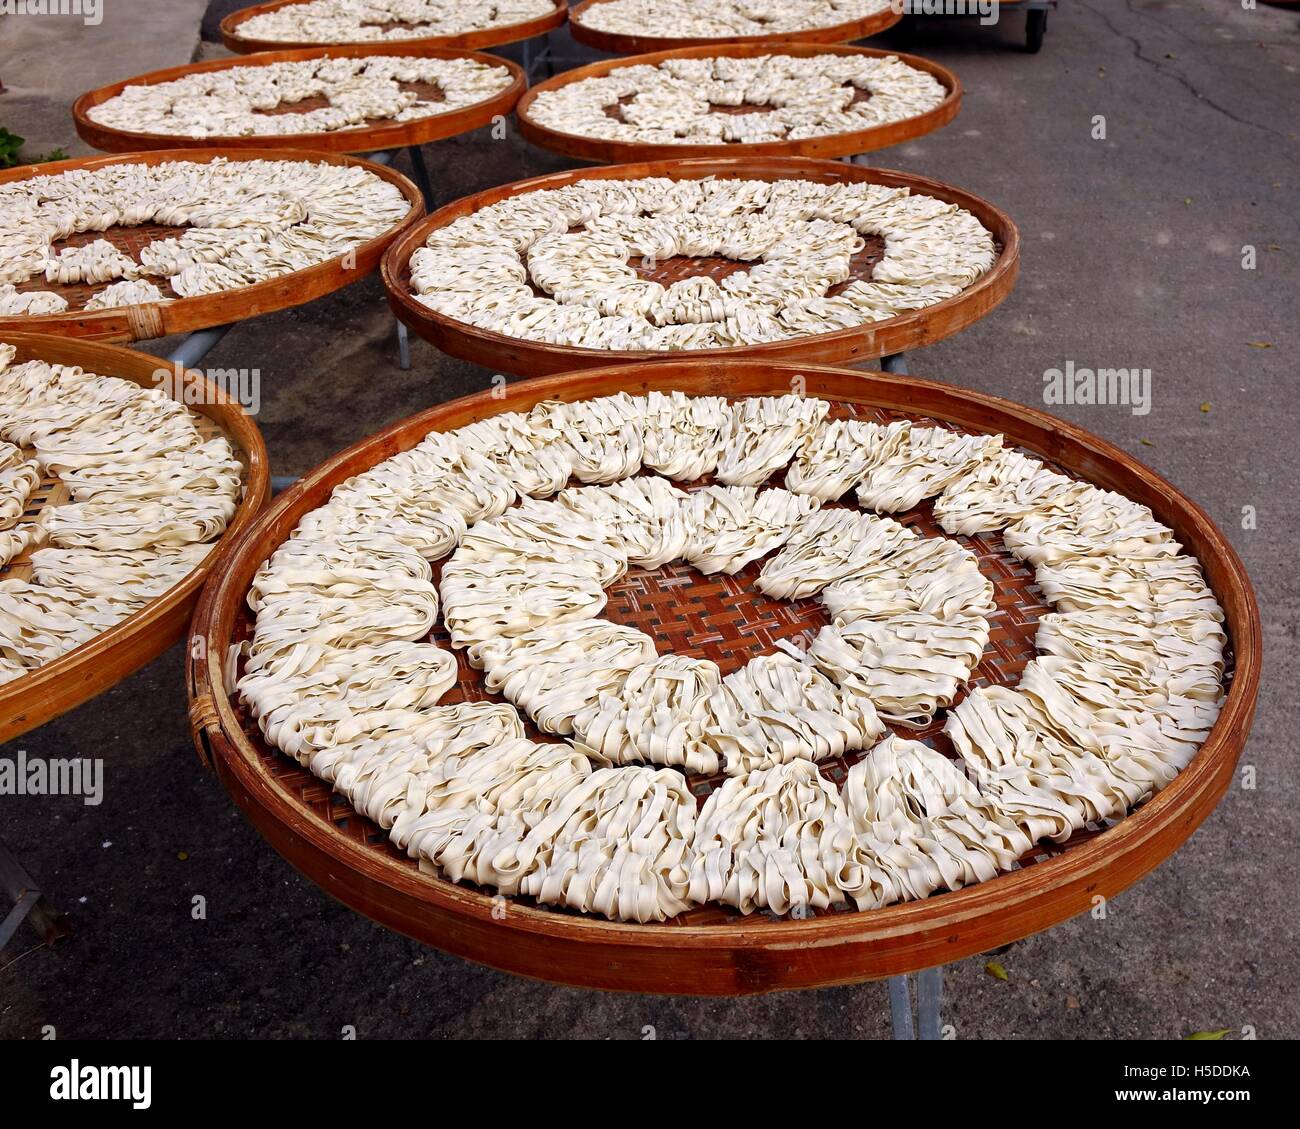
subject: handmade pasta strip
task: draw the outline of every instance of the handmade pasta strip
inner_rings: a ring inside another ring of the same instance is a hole
[[[603,764],[649,763],[676,767],[709,776],[721,770],[721,758],[701,741],[705,729],[717,722],[712,711],[712,697],[723,680],[716,662],[672,654],[655,657],[630,669],[620,689],[601,695],[596,702],[574,716],[575,747]]]
[[[722,436],[722,446],[716,472],[719,481],[727,485],[757,486],[787,465],[806,440],[827,415],[829,404],[824,400],[798,395],[787,395],[779,397],[751,397],[740,400],[732,405],[731,419]]]
[[[989,879],[1015,865],[1018,858],[1029,851],[1032,843],[1022,829],[999,812],[949,760],[926,745],[891,735],[872,748],[849,772],[843,788],[843,802],[857,836],[860,883],[845,891],[861,910],[928,896],[938,890],[954,890]]]
[[[690,534],[684,558],[704,573],[737,573],[748,563],[785,544],[803,520],[816,511],[819,505],[816,499],[798,496],[776,488],[761,491],[751,486],[708,486],[692,494],[686,504],[686,519]]]
[[[556,500],[563,506],[616,535],[629,564],[648,569],[657,568],[683,555],[690,537],[686,504],[688,495],[656,475],[631,478],[608,486],[593,486],[563,490]]]
[[[597,704],[603,696],[619,693],[632,669],[657,657],[652,638],[639,631],[600,619],[574,620],[548,625],[508,638],[500,638],[483,643],[474,657],[486,670],[485,686],[491,693],[499,692],[527,713],[544,733],[567,734],[574,732],[574,718]]]
[[[858,881],[853,827],[839,795],[809,760],[798,759],[729,778],[708,796],[696,822],[688,895],[692,902],[718,901],[747,914],[761,909],[799,916],[844,902],[843,886],[857,887]]]
[[[803,599],[815,595],[829,584],[855,576],[866,566],[881,559],[908,542],[918,540],[917,535],[893,520],[846,509],[827,509],[810,514],[796,529],[779,552],[763,564],[757,584],[759,589],[774,598]]]
[[[872,702],[849,686],[842,691],[813,665],[783,652],[753,659],[745,666],[724,678],[708,702],[712,718],[701,736],[701,745],[718,755],[728,776],[800,758],[819,761],[869,746],[885,733]]]
[[[881,438],[891,449],[878,461],[873,461],[856,491],[859,502],[865,507],[886,512],[903,512],[911,509],[927,498],[940,493],[973,467],[995,455],[1002,447],[1002,437],[998,435],[970,435],[935,427],[921,427],[903,424],[907,437],[906,445],[894,451],[891,439]]]

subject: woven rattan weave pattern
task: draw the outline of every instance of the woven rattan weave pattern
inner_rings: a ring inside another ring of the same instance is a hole
[[[254,109],[254,113],[266,116],[283,116],[293,114],[304,114],[317,110],[329,108],[332,104],[326,95],[314,95],[297,101],[283,103],[271,109]],[[401,92],[414,94],[421,100],[427,102],[442,102],[446,100],[444,92],[436,84],[422,81],[416,82],[397,82],[397,87]],[[364,128],[388,123],[388,119],[366,118],[356,128]]]
[[[21,529],[35,524],[47,509],[61,505],[70,500],[70,492],[57,476],[46,473],[24,508],[23,514],[14,528]],[[25,550],[6,565],[0,567],[0,580],[16,579],[29,580],[31,573],[30,555],[39,545]],[[206,416],[194,414],[192,419],[204,442],[227,435],[217,422]],[[233,451],[243,464],[243,479],[246,490],[248,482],[248,468],[238,447]],[[32,458],[33,451],[25,448],[24,457]]]
[[[633,569],[609,587],[605,618],[636,628],[653,637],[661,654],[673,652],[716,661],[726,675],[758,655],[774,652],[778,639],[799,643],[829,621],[820,600],[777,601],[765,596],[754,587],[763,561],[757,561],[735,575],[704,575],[679,561],[655,570]],[[1031,568],[1005,551],[1000,534],[954,538],[974,554],[994,588],[998,612],[992,621],[989,644],[971,679],[971,686],[1016,685],[1024,666],[1034,657],[1038,618],[1052,609],[1041,599]],[[276,783],[357,842],[415,868],[415,864],[391,846],[385,831],[360,815],[328,785],[264,742],[255,722],[235,696],[230,699],[246,738],[255,746]],[[505,699],[484,689],[483,672],[472,668],[439,623],[428,638],[458,656],[458,684],[443,697],[443,703]],[[775,920],[762,914],[747,917],[720,905],[706,905],[692,909],[672,922],[681,926]],[[956,756],[942,730],[945,710],[922,730],[894,727],[901,736],[924,740],[951,758]],[[946,537],[934,519],[929,501],[908,512],[890,516],[926,536]],[[905,417],[898,413],[850,404],[835,404],[831,416],[884,422]],[[1066,850],[1097,833],[1085,829],[1064,845],[1044,844],[1022,859],[1023,866]],[[839,786],[862,752],[819,764],[824,776]],[[688,776],[700,804],[726,777]],[[244,609],[235,638],[251,637],[252,619]],[[537,730],[525,719],[532,740],[551,740]],[[565,914],[571,911],[540,905],[542,911]],[[686,485],[687,490],[709,484],[708,479]],[[854,912],[838,908],[824,913]],[[925,426],[937,421],[920,419]]]
[[[68,248],[81,247],[101,239],[109,241],[139,264],[141,250],[156,240],[180,237],[188,228],[179,226],[155,224],[144,224],[135,226],[114,225],[105,230],[75,233],[51,246],[52,252],[60,252]],[[37,274],[16,286],[19,292],[48,291],[58,294],[67,301],[69,311],[81,310],[93,295],[105,288],[106,283],[60,283],[47,281],[43,274]],[[168,279],[151,279],[169,297],[176,297]]]

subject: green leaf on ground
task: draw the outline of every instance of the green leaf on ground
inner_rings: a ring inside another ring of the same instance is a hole
[[[12,133],[7,129],[0,126],[0,168],[9,168],[14,167],[20,163],[18,154],[24,142],[24,138]]]
[[[989,975],[1001,981],[1005,982],[1009,982],[1009,974],[1003,965],[995,961],[988,961],[984,967],[985,972]]]
[[[1223,1040],[1229,1032],[1229,1029],[1219,1029],[1217,1030],[1200,1031],[1189,1034],[1184,1037],[1184,1041],[1212,1041]]]

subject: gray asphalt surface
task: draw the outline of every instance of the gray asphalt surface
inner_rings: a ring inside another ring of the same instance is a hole
[[[1149,463],[1208,509],[1244,557],[1263,609],[1268,657],[1256,723],[1242,762],[1256,769],[1257,788],[1236,788],[1178,855],[1112,903],[1105,921],[1083,916],[1000,954],[1009,981],[992,978],[976,958],[945,969],[945,1018],[958,1038],[1160,1038],[1219,1028],[1266,1037],[1297,1036],[1297,899],[1291,862],[1300,829],[1295,762],[1297,647],[1297,339],[1298,223],[1296,106],[1300,16],[1225,0],[1181,5],[1161,0],[1062,0],[1039,56],[1019,51],[1023,16],[1008,10],[997,27],[929,19],[907,46],[955,68],[968,88],[962,115],[942,132],[875,156],[874,162],[955,182],[1001,205],[1020,225],[1024,241],[1021,280],[1006,304],[966,333],[911,355],[911,370],[1041,406],[1045,371],[1067,365],[1151,369],[1152,411],[1137,416],[1126,406],[1052,407]],[[522,981],[425,949],[339,906],[280,859],[245,822],[215,780],[199,769],[189,743],[178,647],[107,694],[1,750],[0,755],[104,757],[106,799],[92,808],[73,798],[0,798],[2,836],[71,918],[75,933],[50,949],[25,929],[0,956],[0,1036],[35,1039],[48,1024],[62,1037],[336,1037],[347,1023],[362,1037],[641,1037],[647,1024],[661,1037],[887,1037],[890,1023],[882,984],[726,1002],[597,994]],[[278,475],[298,475],[351,442],[435,402],[486,388],[491,374],[414,342],[414,370],[398,371],[392,321],[374,278],[331,297],[237,327],[205,364],[261,370],[262,428]],[[428,151],[441,199],[567,165],[512,136],[499,142],[477,133]],[[43,115],[42,141],[71,143],[52,126],[55,90],[45,106],[0,102],[0,123],[24,134],[22,114]],[[116,60],[122,76],[142,70],[123,49]],[[1256,270],[1242,269],[1244,246],[1256,248]],[[1242,528],[1243,506],[1256,508],[1257,528]],[[206,919],[190,915],[196,894],[206,899]],[[1105,139],[1093,139],[1095,115],[1105,116]],[[241,5],[211,3],[211,17]]]

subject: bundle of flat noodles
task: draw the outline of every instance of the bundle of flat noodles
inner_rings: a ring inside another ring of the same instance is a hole
[[[812,665],[787,653],[760,656],[724,678],[708,703],[712,716],[702,735],[701,744],[721,757],[727,775],[743,774],[754,769],[798,759],[819,761],[870,746],[886,732],[871,701],[848,681],[838,687]]]
[[[541,416],[509,412],[469,424],[451,433],[460,450],[477,452],[498,469],[521,496],[549,497],[564,487],[572,471],[569,449],[551,423]]]
[[[621,392],[612,396],[570,403],[547,401],[535,405],[529,416],[530,422],[553,428],[566,448],[573,474],[583,482],[606,483],[623,479],[639,470],[642,462],[645,401]]]
[[[619,693],[631,670],[657,657],[653,640],[642,632],[598,618],[549,624],[513,637],[489,640],[478,649],[477,658],[486,670],[485,687],[490,692],[499,692],[531,717],[542,731],[557,734],[572,734],[575,717],[598,703],[603,696]]]
[[[196,568],[207,555],[209,548],[201,543],[144,549],[99,550],[84,548],[43,547],[30,554],[31,579],[35,584],[80,594],[94,599],[123,601],[140,606],[162,595]]]
[[[926,897],[937,890],[954,890],[992,878],[996,873],[1010,869],[1032,846],[1026,834],[992,805],[952,762],[926,745],[889,735],[850,770],[843,789],[843,803],[857,835],[860,884],[843,890],[862,909]]]
[[[777,488],[761,490],[752,486],[708,486],[689,495],[686,520],[690,535],[684,556],[687,561],[704,573],[736,573],[749,563],[784,545],[798,527],[820,504],[816,499],[798,496]]]
[[[722,446],[716,470],[717,480],[728,485],[757,486],[787,465],[808,437],[827,415],[830,405],[824,400],[792,394],[780,397],[748,397],[733,405],[730,420],[722,435]]]
[[[686,503],[688,495],[659,476],[639,476],[608,485],[566,489],[557,496],[558,503],[616,535],[630,565],[648,569],[657,568],[684,555],[690,536]]]
[[[10,529],[21,518],[29,500],[39,487],[42,477],[38,463],[24,457],[20,448],[12,444],[0,440],[0,530]]]
[[[667,393],[652,391],[645,396],[643,462],[645,467],[673,479],[692,482],[714,471],[722,452],[725,432],[731,423],[732,411],[726,400],[720,397],[691,396],[675,390]]]
[[[418,778],[427,784],[432,772],[442,779],[461,770],[462,762],[502,744],[524,738],[524,726],[516,710],[503,703],[467,702],[426,708],[416,711],[401,709],[374,712],[359,719],[350,736],[321,747],[300,758],[316,776],[330,783],[356,804],[362,800],[354,785],[361,784],[369,796],[386,795],[382,813],[370,816],[387,829],[401,811],[408,811],[409,788]]]
[[[620,535],[570,507],[551,500],[528,499],[506,513],[486,521],[479,521],[464,537],[451,559],[455,563],[486,562],[550,563],[559,566],[586,564],[593,569],[604,586],[624,575],[628,562]]]
[[[774,598],[799,600],[814,596],[828,585],[854,577],[865,567],[906,543],[919,540],[917,535],[895,521],[846,509],[827,509],[811,513],[795,530],[780,551],[764,563],[757,582],[759,590]]]
[[[865,507],[886,512],[906,512],[927,498],[938,494],[969,470],[1001,450],[1001,435],[972,435],[936,427],[919,427],[904,421],[888,425],[875,439],[886,452],[878,460],[873,458],[856,490],[858,501]],[[901,432],[906,435],[906,445],[900,445],[896,435]]]
[[[842,884],[857,885],[854,830],[839,794],[810,761],[800,759],[730,778],[709,795],[696,821],[688,898],[695,903],[717,900],[745,913],[765,909],[777,914],[798,913],[843,903]]]
[[[616,765],[643,762],[682,768],[686,771],[710,775],[721,770],[721,757],[701,740],[706,728],[717,722],[712,710],[712,698],[723,678],[716,662],[670,653],[632,667],[619,690],[601,695],[596,703],[576,715],[574,720],[575,746],[599,763]]]
[[[1011,523],[1051,506],[1055,508],[1073,505],[1076,497],[1092,488],[1049,469],[1040,462],[1017,451],[1005,449],[972,467],[947,485],[934,506],[934,516],[944,530],[951,534],[971,535],[999,530]]]
[[[519,559],[472,561],[451,560],[443,569],[441,583],[444,623],[455,647],[467,648],[470,662],[481,669],[480,647],[493,640],[521,635],[544,625],[586,619],[599,613],[607,601],[596,566],[580,560],[567,564],[525,558]]]
[[[823,501],[835,501],[864,480],[875,466],[899,455],[909,440],[910,424],[880,424],[868,420],[822,420],[815,431],[808,435],[787,472],[784,486],[792,492],[811,495]]]
[[[1003,529],[1003,542],[1012,554],[1035,565],[1055,565],[1076,557],[1111,556],[1126,558],[1163,557],[1177,555],[1182,548],[1174,539],[1173,531],[1156,520],[1150,510],[1118,494],[1088,486],[1071,498],[1069,505],[1032,510]]]
[[[440,854],[440,864],[450,872],[506,892],[531,895],[539,901],[620,919],[642,922],[666,920],[688,908],[687,890],[695,817],[695,802],[681,774],[668,769],[628,767],[598,769],[570,784],[566,791],[546,796],[544,805],[498,813],[490,826],[469,827]]]
[[[245,675],[236,687],[268,742],[300,760],[310,753],[356,735],[346,729],[352,718],[343,718],[343,731],[328,707],[344,704],[348,714],[360,717],[382,711],[403,710],[417,711],[431,707],[456,683],[456,662],[453,654],[432,644],[395,640],[377,645],[364,645],[343,650],[324,647],[313,648],[310,666],[301,657],[292,670],[265,667]]]

